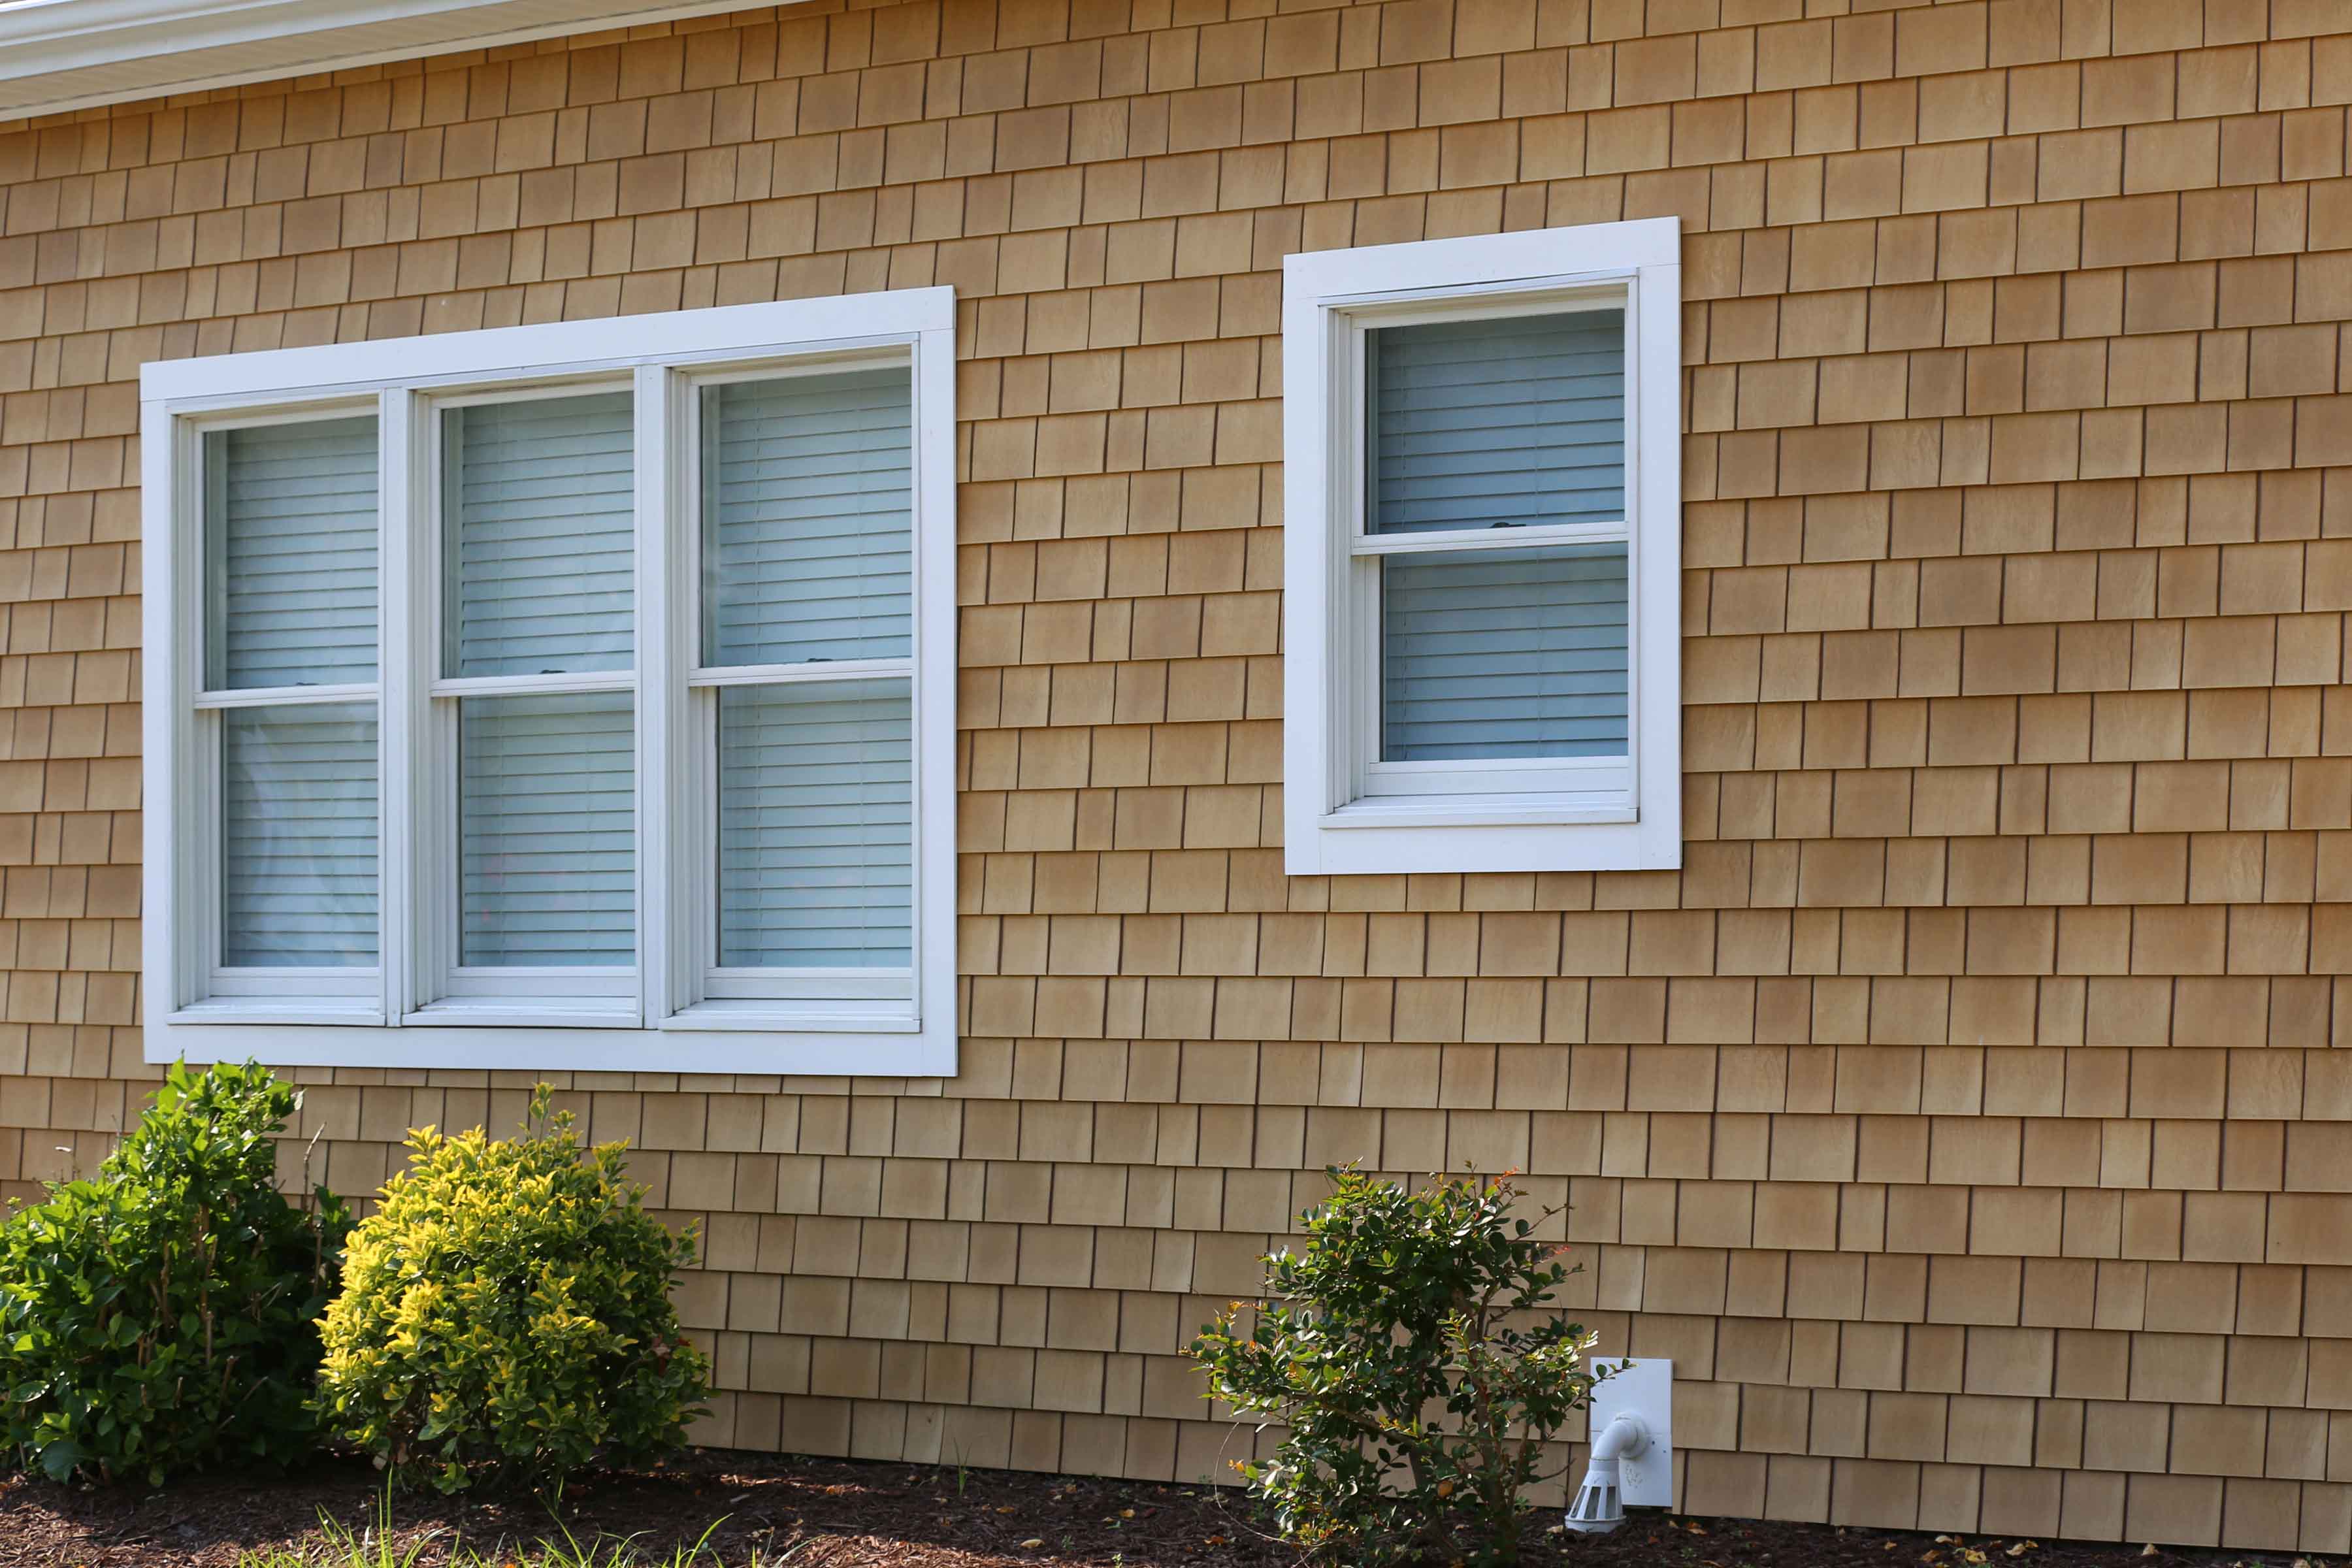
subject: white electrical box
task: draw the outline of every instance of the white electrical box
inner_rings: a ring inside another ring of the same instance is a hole
[[[1650,1441],[1640,1454],[1621,1459],[1619,1467],[1620,1500],[1624,1506],[1670,1508],[1674,1505],[1671,1420],[1673,1384],[1673,1362],[1655,1358],[1592,1358],[1593,1370],[1610,1369],[1610,1375],[1594,1384],[1589,1415],[1589,1432],[1599,1435],[1621,1412],[1636,1415],[1647,1428]]]

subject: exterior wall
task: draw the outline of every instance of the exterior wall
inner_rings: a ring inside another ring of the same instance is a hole
[[[1972,0],[1895,9],[1831,0],[1402,0],[1320,10],[1272,0],[944,0],[845,11],[822,4],[0,128],[0,1176],[12,1192],[99,1159],[138,1101],[135,372],[149,358],[935,282],[959,288],[961,321],[963,1071],[952,1083],[570,1075],[569,1098],[709,1240],[684,1297],[728,1387],[705,1436],[743,1445],[1201,1479],[1229,1452],[1177,1350],[1339,1159],[1400,1173],[1517,1165],[1572,1210],[1580,1306],[1612,1347],[1675,1358],[1684,1506],[1699,1511],[2343,1552],[2352,1540],[2352,743],[2343,617],[2351,593],[2352,423],[2337,340],[2352,307],[2352,13],[2338,0]],[[1285,879],[1279,846],[1279,269],[1285,251],[1665,213],[1685,219],[1687,852],[1682,873]],[[332,1184],[372,1190],[409,1123],[513,1120],[522,1079],[356,1070],[303,1074]]]

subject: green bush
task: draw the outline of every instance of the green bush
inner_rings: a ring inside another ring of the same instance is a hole
[[[1210,1396],[1287,1428],[1270,1463],[1235,1462],[1238,1469],[1294,1544],[1354,1564],[1405,1560],[1516,1562],[1523,1490],[1542,1476],[1543,1445],[1588,1398],[1592,1381],[1582,1362],[1592,1338],[1544,1306],[1570,1271],[1556,1260],[1561,1247],[1534,1238],[1532,1223],[1511,1213],[1522,1194],[1506,1179],[1436,1179],[1416,1193],[1349,1169],[1333,1169],[1333,1195],[1304,1215],[1305,1247],[1267,1256],[1266,1300],[1234,1304],[1191,1347],[1208,1374]]]
[[[453,1492],[466,1487],[475,1468],[543,1488],[597,1457],[642,1460],[677,1446],[708,1392],[706,1359],[682,1338],[667,1289],[677,1269],[693,1260],[692,1237],[674,1237],[643,1208],[644,1188],[624,1179],[625,1145],[613,1142],[583,1153],[569,1112],[551,1116],[542,1085],[520,1137],[492,1141],[480,1128],[450,1139],[429,1128],[411,1133],[412,1163],[385,1184],[381,1207],[351,1235],[341,1291],[326,1311],[320,1398],[329,1425],[402,1476]]]
[[[149,1110],[94,1178],[51,1184],[47,1197],[0,1222],[0,1436],[26,1464],[52,1477],[139,1478],[158,1484],[169,1475],[220,1464],[284,1465],[308,1449],[314,1429],[308,1405],[320,1347],[314,1321],[332,1289],[349,1213],[321,1187],[313,1214],[290,1205],[277,1191],[274,1135],[297,1110],[299,1097],[259,1067],[224,1065],[196,1075],[174,1064]]]

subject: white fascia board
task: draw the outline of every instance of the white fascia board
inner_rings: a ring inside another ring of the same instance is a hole
[[[0,0],[0,121],[576,34],[625,28],[746,10],[741,0]]]

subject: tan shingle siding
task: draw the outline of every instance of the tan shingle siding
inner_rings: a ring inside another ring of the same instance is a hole
[[[1686,1507],[1951,1529],[2178,1539],[2322,1552],[2352,1547],[2352,1363],[2338,1339],[2352,1262],[2352,1078],[2336,1065],[2352,966],[2352,710],[2342,700],[2352,524],[2352,184],[2343,177],[2352,32],[2325,0],[1992,0],[1805,17],[1793,0],[1414,0],[1251,16],[1252,5],[950,0],[849,11],[799,7],[83,114],[0,136],[0,1170],[13,1188],[98,1161],[139,1100],[135,369],[144,359],[945,281],[960,289],[963,1073],[954,1083],[568,1074],[563,1094],[709,1242],[683,1300],[725,1383],[711,1439],[889,1457],[1208,1477],[1235,1452],[1177,1352],[1339,1159],[1397,1172],[1519,1165],[1588,1263],[1572,1298],[1613,1347],[1676,1358]],[[1686,867],[1680,874],[1284,879],[1279,847],[1279,258],[1288,250],[1665,213],[1685,218]],[[328,1181],[371,1189],[409,1124],[513,1121],[529,1075],[307,1071]]]

